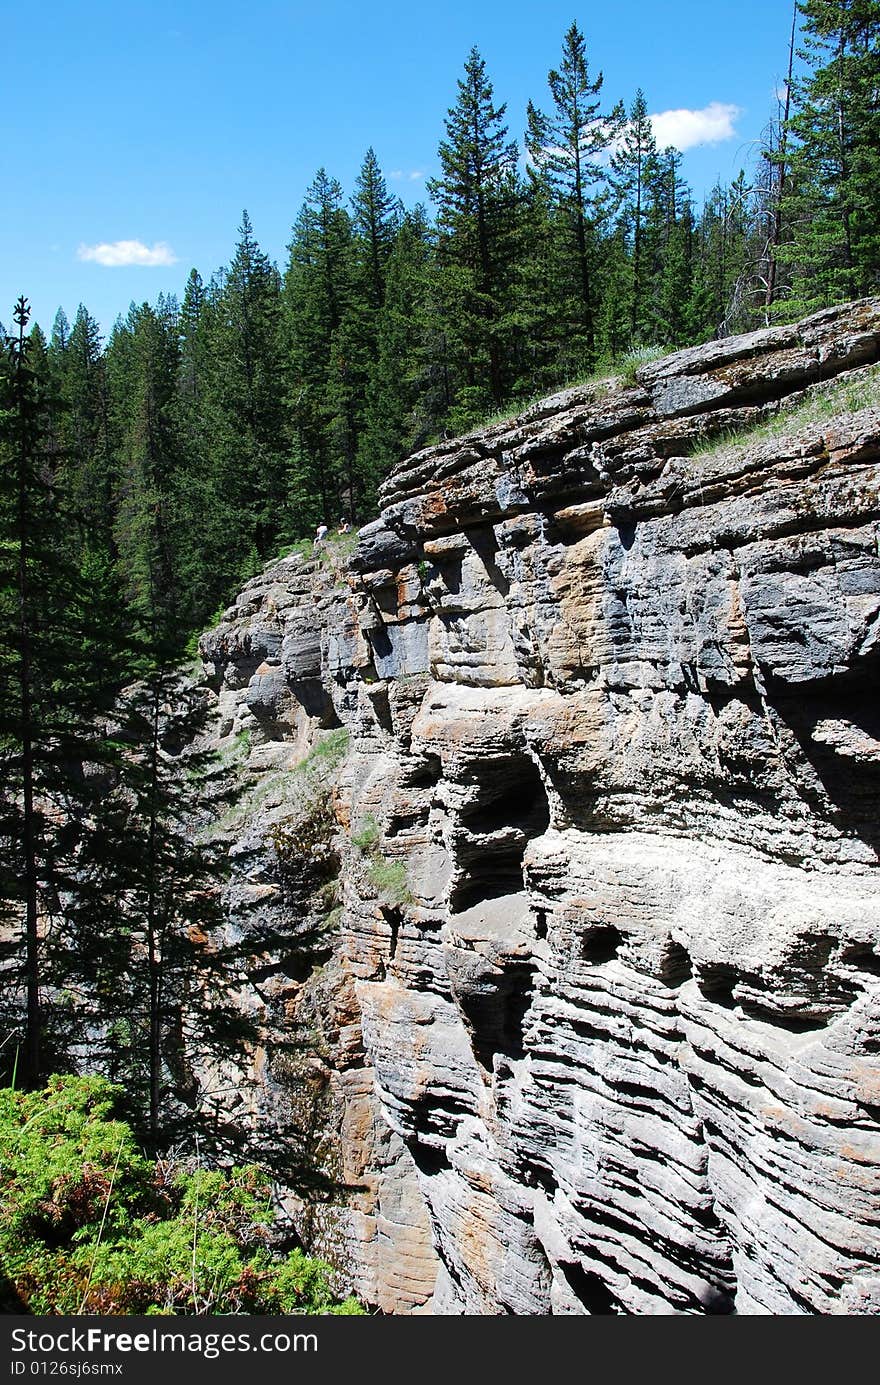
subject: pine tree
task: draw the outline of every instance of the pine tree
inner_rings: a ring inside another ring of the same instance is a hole
[[[198,416],[198,410],[203,396],[207,346],[205,328],[206,291],[201,276],[193,268],[189,274],[180,313],[180,358],[179,393],[186,409],[192,410],[191,414],[185,414],[186,422],[194,423]]]
[[[632,348],[632,308],[633,282],[631,252],[627,242],[625,225],[619,221],[613,232],[605,236],[602,243],[602,267],[603,291],[597,324],[597,342],[600,364],[612,364]],[[583,370],[582,358],[579,369]]]
[[[682,156],[678,150],[670,146],[654,157],[650,179],[647,186],[647,206],[644,238],[645,278],[644,339],[653,344],[685,344],[690,338],[688,307],[693,291],[694,228],[690,189],[680,175]]]
[[[70,561],[69,516],[61,477],[44,445],[45,407],[25,330],[30,312],[23,298],[15,308],[16,337],[8,341],[0,440],[0,726],[3,789],[0,799],[0,889],[8,913],[21,920],[25,1017],[22,1070],[28,1083],[37,1084],[49,1061],[59,1061],[46,1020],[45,987],[55,979],[44,975],[45,957],[66,900],[77,888],[76,857],[94,799],[94,783],[83,767],[113,758],[99,721],[110,706],[121,670],[100,590],[100,575]]]
[[[177,368],[177,336],[149,304],[131,310],[125,327],[126,345],[124,369],[116,384],[115,414],[120,431],[119,480],[114,531],[119,570],[130,607],[146,632],[155,635],[159,610],[167,611],[172,621],[178,595],[171,502],[172,479],[180,463],[175,425],[175,399]],[[113,346],[118,352],[120,343],[118,334]]]
[[[257,244],[249,217],[244,211],[235,256],[217,288],[211,319],[210,373],[205,385],[210,422],[210,443],[218,493],[224,497],[227,508],[238,517],[231,528],[235,543],[226,565],[226,578],[233,583],[258,561],[272,555],[287,524],[287,492],[280,278],[277,270]]]
[[[18,337],[7,342],[9,357],[3,420],[4,448],[3,534],[12,538],[3,543],[3,586],[4,646],[0,652],[4,686],[15,700],[15,708],[2,727],[7,779],[20,788],[20,812],[13,797],[3,807],[20,822],[20,855],[13,856],[4,894],[16,899],[17,891],[10,887],[18,864],[22,886],[26,1020],[23,1070],[27,1083],[36,1087],[43,1073],[42,1045],[41,966],[38,872],[39,857],[38,752],[36,745],[38,704],[35,639],[36,605],[39,598],[40,554],[35,531],[48,500],[38,470],[38,411],[34,378],[29,367],[24,329],[30,316],[25,298],[17,301],[13,316],[18,328]],[[7,819],[4,831],[12,838]]]
[[[367,152],[355,185],[355,194],[351,201],[356,260],[364,297],[374,310],[380,309],[384,301],[386,268],[401,221],[402,211],[399,199],[390,195],[374,151],[371,147]]]
[[[59,307],[54,320],[50,341],[51,350],[63,353],[66,349],[69,341],[70,333],[69,321],[63,309]]]
[[[479,416],[489,404],[500,407],[510,387],[505,352],[511,331],[512,286],[517,245],[516,228],[518,190],[516,180],[516,149],[503,122],[506,106],[495,107],[484,61],[475,47],[465,63],[464,78],[458,82],[458,100],[445,121],[446,137],[438,146],[442,177],[428,181],[428,191],[438,207],[438,254],[442,276],[440,284],[442,321],[452,346],[461,385],[457,388],[459,425]]]
[[[618,103],[609,111],[603,111],[600,98],[604,78],[601,72],[591,81],[584,37],[574,22],[564,36],[561,66],[548,72],[548,82],[554,106],[553,114],[542,113],[532,102],[528,103],[526,144],[532,162],[549,181],[568,216],[573,238],[575,280],[571,296],[577,313],[573,325],[583,341],[584,364],[587,368],[594,363],[596,351],[596,316],[600,293],[596,282],[598,233],[602,210],[601,195],[607,182],[607,170],[599,160],[620,135],[625,119],[622,103]]]
[[[65,483],[79,522],[82,547],[101,548],[108,553],[112,550],[111,524],[112,499],[116,478],[108,438],[106,386],[101,338],[98,325],[85,308],[80,304],[65,347],[58,357],[58,387],[62,411],[60,417],[60,448],[64,455]]]
[[[639,89],[630,109],[627,122],[611,156],[612,185],[631,254],[632,280],[629,294],[630,306],[630,342],[635,343],[653,335],[646,283],[648,277],[645,250],[645,233],[649,210],[649,193],[658,176],[658,152],[643,91]]]
[[[348,483],[346,488],[347,516],[351,521],[375,505],[375,487],[388,462],[383,462],[375,431],[371,442],[366,441],[370,425],[370,398],[376,394],[373,384],[379,371],[380,335],[389,264],[404,214],[400,201],[389,194],[373,149],[367,151],[351,201],[352,231],[348,300],[338,334],[338,346],[343,350],[347,370],[330,385],[331,393],[339,400],[347,423],[347,436],[343,436]],[[354,453],[348,451],[353,441]]]
[[[788,156],[795,48],[799,7],[797,0],[793,0],[787,71],[783,92],[778,98],[778,118],[770,123],[766,143],[762,150],[756,181],[760,204],[760,216],[763,223],[763,236],[757,271],[763,290],[765,324],[769,325],[772,310],[782,288],[787,288],[780,280],[780,248],[783,243],[785,227],[783,205],[788,189],[789,172]]]
[[[516,376],[513,388],[513,395],[527,398],[543,390],[553,390],[576,374],[580,361],[569,356],[570,339],[561,328],[559,304],[565,297],[565,287],[560,281],[560,266],[564,259],[563,241],[567,232],[548,181],[532,166],[524,194],[519,222],[520,245],[515,283],[516,355]]]
[[[792,95],[794,111],[788,126],[793,141],[790,147],[790,178],[782,200],[782,212],[792,240],[780,248],[779,259],[792,267],[792,287],[783,311],[794,316],[820,306],[875,291],[880,281],[880,235],[876,211],[880,197],[880,107],[876,97],[880,84],[880,0],[804,0],[800,5],[804,46],[799,55],[808,65],[808,73],[794,81]]]
[[[654,341],[670,347],[685,346],[694,340],[694,333],[689,310],[693,292],[693,273],[694,229],[691,203],[689,199],[682,204],[670,229],[664,248],[655,290],[656,318],[652,335]]]
[[[742,308],[737,289],[751,253],[750,236],[753,226],[750,210],[749,188],[742,172],[729,187],[716,184],[703,206],[695,236],[695,266],[689,316],[698,340],[727,335]]]
[[[218,291],[191,270],[178,317],[179,350],[174,421],[180,464],[175,468],[171,481],[170,506],[174,532],[175,564],[180,599],[179,616],[188,631],[200,628],[231,595],[236,580],[247,568],[249,560],[240,560],[239,530],[251,533],[251,519],[237,515],[224,484],[231,427],[225,408],[213,345],[221,340]]]
[[[115,790],[102,805],[100,829],[103,840],[93,855],[91,875],[99,889],[92,893],[88,918],[75,930],[77,958],[89,975],[97,964],[105,979],[105,993],[96,1007],[96,1029],[106,1045],[102,1066],[125,1082],[140,1109],[147,1108],[147,1136],[154,1150],[170,1137],[182,1103],[192,1106],[197,1084],[190,1069],[185,1032],[199,1015],[199,1048],[202,1056],[217,1056],[214,1028],[230,1020],[220,1000],[233,978],[222,974],[224,963],[236,963],[217,942],[222,918],[220,888],[225,864],[209,847],[193,840],[190,799],[194,779],[206,771],[206,755],[192,750],[180,761],[181,748],[198,739],[207,709],[199,695],[174,666],[175,644],[159,641],[148,652],[140,679],[122,697],[113,712],[114,732],[126,748]],[[98,960],[96,943],[108,913],[115,915],[114,952]],[[90,928],[92,949],[83,946]],[[100,1056],[100,1037],[91,1061]]]
[[[363,431],[359,451],[359,464],[368,500],[373,500],[378,482],[407,451],[424,444],[449,408],[449,399],[437,374],[437,360],[428,348],[427,308],[434,268],[432,243],[423,207],[405,215],[385,267],[384,300],[376,325],[376,352],[366,389]]]
[[[283,292],[293,454],[290,482],[301,530],[321,519],[331,524],[344,505],[350,514],[357,511],[360,501],[356,470],[359,365],[350,317],[354,292],[351,218],[343,207],[342,186],[321,168],[312,183],[294,226]]]

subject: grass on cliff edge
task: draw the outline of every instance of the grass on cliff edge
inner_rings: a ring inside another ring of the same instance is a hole
[[[696,445],[689,455],[696,458],[705,458],[717,455],[732,447],[786,437],[814,424],[820,424],[849,413],[854,413],[864,408],[880,406],[880,365],[861,370],[853,379],[853,373],[813,387],[807,397],[788,408],[783,407],[766,421],[738,429],[728,429]]]
[[[323,566],[335,571],[344,565],[357,546],[358,536],[358,528],[353,528],[347,533],[329,532],[320,545],[316,546],[312,537],[301,538],[282,547],[277,556],[264,565],[264,570],[285,557],[296,556],[305,561],[313,559]]]
[[[526,397],[515,399],[498,411],[461,420],[461,427],[449,432],[450,437],[464,436],[513,421],[533,407],[569,389],[604,386],[610,389],[617,387],[634,387],[637,383],[636,373],[640,366],[659,359],[671,352],[672,348],[644,345],[616,358],[604,358],[597,363],[595,370],[588,375],[574,378]],[[442,438],[437,434],[427,441],[425,446],[439,442]]]

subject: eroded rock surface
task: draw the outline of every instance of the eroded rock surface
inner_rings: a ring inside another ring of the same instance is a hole
[[[880,794],[880,408],[850,408],[781,436],[694,451],[706,439],[774,415],[846,372],[857,389],[880,357],[880,303],[872,299],[783,327],[680,352],[621,381],[566,390],[512,421],[407,458],[384,484],[381,519],[367,526],[348,569],[286,559],[251,584],[201,650],[217,691],[222,745],[247,728],[253,781],[304,755],[320,730],[347,727],[352,744],[334,797],[345,911],[320,972],[267,981],[257,1000],[273,1023],[254,1119],[285,1119],[271,1052],[285,1024],[321,1030],[325,1159],[355,1192],[330,1220],[350,1283],[386,1311],[485,1314],[683,1313],[836,1314],[880,1312],[880,900],[877,871]],[[230,897],[242,920],[286,908],[269,827],[290,814],[284,788],[249,817]]]

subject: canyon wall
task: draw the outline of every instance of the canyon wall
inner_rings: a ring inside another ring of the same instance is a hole
[[[685,1313],[842,1314],[880,1313],[880,816],[880,514],[879,301],[867,300],[784,326],[679,352],[620,378],[568,389],[507,422],[432,447],[398,465],[383,487],[381,518],[365,527],[347,564],[326,552],[280,560],[251,583],[200,647],[217,708],[213,742],[221,755],[241,746],[244,799],[217,832],[229,841],[228,920],[236,936],[289,935],[289,956],[257,954],[240,996],[266,1033],[235,1098],[256,1131],[295,1129],[343,1195],[316,1207],[289,1197],[289,1208],[354,1288],[383,1311],[485,1314]],[[330,794],[326,841],[302,837],[315,795]],[[807,402],[789,427],[737,439],[736,432]],[[338,883],[317,885],[321,852],[332,854]],[[295,939],[316,933],[321,943],[297,951]]]

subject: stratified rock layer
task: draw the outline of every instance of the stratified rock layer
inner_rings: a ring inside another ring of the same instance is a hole
[[[785,435],[695,452],[702,440],[768,417],[848,371],[865,398],[880,351],[880,303],[871,299],[783,327],[680,352],[622,380],[567,390],[506,423],[412,456],[385,483],[381,519],[365,528],[344,582],[314,563],[281,562],[254,582],[201,649],[218,687],[224,734],[250,726],[257,756],[277,741],[302,753],[320,726],[346,725],[353,737],[336,811],[355,839],[344,864],[345,914],[328,976],[297,991],[321,1012],[333,1098],[327,1118],[344,1180],[360,1189],[335,1225],[351,1282],[384,1310],[479,1314],[688,1313],[880,1313],[880,895],[876,881],[880,794],[880,497],[880,409],[849,408]]]

